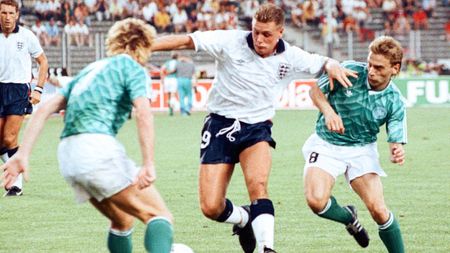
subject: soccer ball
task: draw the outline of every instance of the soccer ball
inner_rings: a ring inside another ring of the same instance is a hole
[[[174,243],[173,245],[172,243],[172,248],[170,252],[171,253],[194,253],[194,252],[191,248],[184,244],[178,243]]]

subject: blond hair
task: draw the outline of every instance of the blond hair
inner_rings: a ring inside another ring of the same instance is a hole
[[[259,9],[257,11],[254,16],[254,19],[259,22],[266,23],[273,22],[277,25],[280,26],[284,26],[285,21],[284,12],[281,8],[275,5],[270,3],[266,3],[266,4],[261,5]]]
[[[155,29],[151,26],[147,24],[142,20],[134,18],[128,18],[124,20],[116,22],[109,30],[106,41],[107,55],[112,56],[124,53],[129,55],[142,65],[145,65],[151,54],[151,47],[156,34]]]
[[[372,54],[382,55],[387,58],[392,66],[399,64],[399,69],[401,66],[403,55],[403,49],[400,43],[400,42],[389,36],[380,36],[370,43],[369,48],[370,52],[374,53]]]

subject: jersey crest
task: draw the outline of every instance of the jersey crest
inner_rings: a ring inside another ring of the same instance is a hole
[[[21,51],[22,50],[24,46],[24,42],[21,41],[17,41],[17,47],[18,51]]]
[[[287,63],[280,63],[278,67],[278,75],[279,79],[283,79],[289,71],[291,69],[291,65]]]
[[[372,113],[374,117],[374,118],[379,120],[385,118],[387,114],[387,112],[385,108],[381,107],[376,107],[373,111]]]

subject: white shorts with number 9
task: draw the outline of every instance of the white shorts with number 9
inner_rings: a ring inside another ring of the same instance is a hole
[[[376,143],[373,143],[362,146],[340,146],[331,144],[323,140],[315,132],[307,140],[303,146],[302,150],[305,161],[304,171],[304,175],[306,175],[307,170],[312,167],[317,167],[327,172],[336,179],[340,175],[345,174],[346,179],[349,184],[352,180],[365,174],[374,173],[380,176],[386,176],[386,174],[381,167],[379,161],[379,156]]]
[[[134,180],[140,170],[131,159],[127,157],[124,147],[112,136],[104,134],[94,134],[88,133],[70,136],[62,139],[58,147],[58,155],[59,165],[61,173],[67,182],[71,185],[74,190],[77,202],[81,203],[86,201],[91,198],[95,198],[98,201],[108,198],[128,187]]]

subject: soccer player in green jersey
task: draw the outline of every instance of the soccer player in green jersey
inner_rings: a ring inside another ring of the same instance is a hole
[[[131,234],[135,218],[146,224],[144,243],[146,250],[153,253],[169,253],[172,245],[172,216],[153,183],[156,178],[153,154],[154,144],[153,118],[149,104],[150,78],[143,66],[148,60],[155,35],[154,29],[141,20],[135,19],[127,19],[114,24],[109,31],[106,43],[108,58],[97,61],[87,66],[57,95],[40,108],[32,118],[26,128],[22,145],[18,152],[2,167],[3,175],[3,185],[9,187],[20,172],[27,176],[29,156],[33,146],[47,119],[53,113],[65,108],[64,128],[58,150],[58,158],[61,172],[65,179],[72,187],[79,202],[88,201],[112,222],[108,236],[107,243],[110,252],[132,253]],[[132,107],[135,107],[137,129],[142,156],[142,166],[138,167],[127,156],[123,147],[114,137],[127,119]]]
[[[318,81],[318,85],[312,88],[310,94],[313,101],[320,111],[316,126],[316,131],[305,143],[303,147],[303,153],[306,163],[304,169],[304,190],[307,204],[318,216],[344,224],[349,232],[362,247],[367,247],[369,243],[368,234],[358,221],[355,207],[350,205],[344,207],[339,205],[331,193],[337,177],[344,174],[351,187],[359,196],[365,204],[374,220],[379,226],[379,235],[389,252],[405,252],[399,224],[393,213],[388,210],[384,200],[382,183],[380,177],[386,175],[379,163],[376,140],[381,125],[386,124],[389,145],[392,162],[400,165],[404,164],[405,152],[402,146],[407,142],[406,131],[406,116],[405,107],[400,92],[391,80],[400,70],[402,59],[402,48],[399,42],[390,37],[383,36],[374,40],[369,47],[368,62],[364,63],[351,61],[342,63],[344,67],[356,71],[358,78],[349,78],[353,85],[347,88],[338,85],[331,90],[327,75],[323,75]]]

